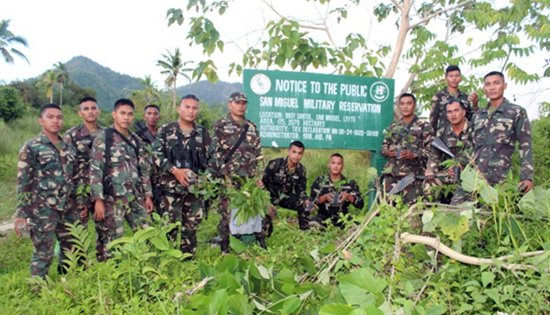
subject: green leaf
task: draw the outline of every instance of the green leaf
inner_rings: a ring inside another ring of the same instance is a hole
[[[501,300],[499,291],[495,288],[491,288],[484,291],[485,295],[486,295],[494,301],[497,305],[500,304],[500,300]]]
[[[165,251],[169,249],[170,249],[170,244],[166,237],[162,236],[160,237],[154,237],[149,240],[153,246],[157,248],[158,250]]]
[[[361,306],[366,305],[375,305],[377,297],[382,300],[380,303],[384,302],[381,294],[387,285],[387,281],[382,278],[375,278],[373,275],[373,271],[367,268],[362,268],[353,271],[349,274],[340,277],[339,286],[340,292],[348,304],[356,304]]]
[[[481,277],[481,282],[482,280],[483,287],[487,287],[490,284],[492,284],[495,278],[495,275],[491,272],[482,272]]]
[[[301,300],[297,297],[295,296],[293,296],[289,298],[283,303],[283,307],[282,307],[285,312],[290,314],[298,310],[301,304]]]
[[[450,238],[454,243],[458,242],[461,238],[469,229],[468,219],[464,216],[455,214],[447,214],[443,219],[440,224],[442,232]]]
[[[245,251],[247,247],[245,243],[236,238],[231,236],[230,239],[230,247],[238,254],[239,254]]]
[[[426,312],[426,315],[441,315],[446,313],[447,311],[445,307],[441,305],[438,304],[429,308]]]
[[[353,309],[352,307],[347,305],[341,304],[325,304],[319,311],[319,315],[348,315]]]
[[[271,278],[271,274],[264,266],[256,264],[256,266],[262,278],[266,279],[267,280]]]
[[[461,172],[461,176],[462,186],[465,191],[470,192],[476,192],[480,190],[483,182],[484,180],[480,177],[479,172],[469,165],[467,165],[465,169]]]
[[[212,315],[227,314],[228,304],[227,302],[228,298],[227,293],[225,289],[221,289],[216,291],[214,291],[216,292],[212,295],[211,300],[208,306],[207,314]]]
[[[496,189],[487,183],[485,182],[482,186],[480,192],[479,192],[481,197],[486,204],[496,204],[498,201],[498,193]]]

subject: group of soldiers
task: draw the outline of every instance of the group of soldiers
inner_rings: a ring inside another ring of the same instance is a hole
[[[409,93],[402,94],[397,101],[402,117],[393,122],[386,132],[381,153],[388,158],[383,174],[385,191],[390,194],[400,194],[404,202],[410,204],[415,203],[419,197],[434,198],[438,201],[457,205],[475,198],[471,193],[464,191],[460,185],[460,171],[469,163],[475,166],[491,186],[504,181],[511,167],[511,158],[517,142],[521,163],[520,182],[517,189],[524,194],[533,188],[533,168],[530,126],[527,114],[524,108],[509,102],[503,95],[507,85],[502,72],[492,71],[484,76],[483,90],[489,102],[486,107],[478,108],[478,96],[474,93],[468,95],[460,91],[461,72],[458,66],[452,65],[446,68],[445,79],[447,86],[433,97],[429,122],[421,120],[415,113],[416,107],[416,97]],[[455,188],[445,194],[435,195],[435,190],[454,184]]]
[[[257,185],[268,190],[273,205],[297,211],[299,228],[303,230],[331,224],[342,227],[350,205],[360,209],[365,205],[357,183],[343,175],[344,157],[336,152],[329,157],[327,174],[318,177],[312,185],[309,197],[306,192],[306,170],[301,161],[305,148],[301,141],[290,142],[287,156],[269,161],[265,170],[260,168],[262,159],[259,132],[255,124],[245,118],[248,100],[244,93],[236,92],[230,95],[228,102],[229,114],[214,123],[212,132],[196,123],[200,100],[192,94],[183,97],[177,109],[179,120],[157,128],[161,110],[155,105],[147,105],[144,111],[145,123],[137,124],[134,133],[131,129],[135,114],[135,106],[130,99],[117,99],[112,110],[113,125],[107,129],[97,123],[100,111],[95,99],[87,97],[81,100],[78,111],[83,123],[70,129],[61,137],[63,115],[60,107],[54,104],[43,105],[38,116],[42,132],[22,147],[19,154],[17,191],[19,200],[14,222],[17,235],[28,227],[34,248],[31,264],[31,275],[45,277],[53,259],[55,241],[60,242],[59,272],[65,272],[64,254],[72,248],[71,238],[66,223],[85,224],[93,217],[97,236],[96,251],[98,262],[110,258],[109,242],[124,235],[125,223],[133,230],[147,226],[151,212],[156,211],[170,221],[181,223],[181,251],[193,257],[197,246],[196,231],[205,213],[205,200],[189,190],[200,174],[208,174],[238,188],[243,181],[258,178]],[[443,171],[445,183],[456,181],[456,173],[472,159],[491,185],[505,179],[516,140],[519,144],[522,163],[521,189],[526,192],[533,188],[533,175],[529,123],[524,109],[507,101],[502,95],[507,85],[501,72],[491,72],[484,77],[484,89],[489,101],[487,108],[477,109],[477,95],[466,96],[458,89],[460,70],[455,65],[446,69],[447,88],[434,96],[430,124],[415,115],[416,101],[414,95],[406,93],[399,97],[399,106],[402,116],[389,127],[384,140],[382,152],[388,159],[383,176],[388,192],[408,175],[414,174],[413,182],[401,192],[405,201],[412,204],[422,193],[423,183],[434,179]],[[221,251],[228,252],[232,221],[229,196],[219,193],[219,212],[221,216],[218,226]],[[440,138],[454,154],[455,165],[447,168],[441,166],[445,156],[431,146],[434,136]],[[265,239],[273,229],[268,215],[262,219],[263,228],[254,234],[260,245],[265,248]],[[458,189],[453,198],[453,204],[468,199],[468,194]],[[169,238],[176,240],[179,231],[171,231]]]

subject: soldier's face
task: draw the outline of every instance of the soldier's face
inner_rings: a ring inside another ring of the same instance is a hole
[[[49,108],[44,111],[42,115],[39,119],[39,123],[41,126],[44,133],[56,134],[59,133],[63,125],[63,116],[62,112],[58,109],[54,108]]]
[[[414,99],[413,98],[409,96],[404,96],[406,97],[402,97],[399,101],[399,107],[401,111],[403,117],[406,118],[410,117],[414,115],[415,105]]]
[[[156,127],[158,122],[160,118],[160,113],[157,109],[153,107],[150,107],[146,109],[144,113],[144,121],[146,122],[147,126],[154,127]]]
[[[461,106],[458,102],[453,102],[453,103],[446,106],[446,112],[447,118],[451,124],[452,125],[457,125],[463,122],[464,121],[466,112]]]
[[[485,78],[484,83],[484,87],[483,87],[485,95],[491,100],[497,100],[502,98],[505,90],[507,86],[503,78],[498,75],[492,75]]]
[[[181,102],[179,108],[178,106],[178,111],[180,119],[181,120],[187,123],[192,123],[195,121],[198,114],[198,110],[199,102],[193,99],[183,99]]]
[[[340,175],[342,172],[344,165],[343,159],[337,156],[334,156],[330,158],[328,166],[330,174],[333,175]]]
[[[454,70],[456,71],[451,71],[446,74],[445,79],[447,86],[453,88],[458,88],[459,84],[461,81],[461,74],[459,70]]]
[[[134,110],[131,106],[127,105],[120,105],[116,110],[112,112],[112,116],[114,121],[113,124],[120,129],[127,130],[130,126],[134,118]]]
[[[245,114],[247,106],[247,102],[245,101],[238,101],[236,102],[232,101],[228,103],[228,107],[230,111],[230,112],[234,117],[243,118]]]
[[[296,146],[291,146],[288,151],[288,158],[290,162],[294,165],[298,164],[301,160],[303,156],[304,152],[304,148],[300,148]]]
[[[81,118],[86,122],[90,123],[94,123],[96,122],[98,117],[99,117],[100,111],[96,103],[92,101],[87,101],[80,104],[80,109],[78,113]]]

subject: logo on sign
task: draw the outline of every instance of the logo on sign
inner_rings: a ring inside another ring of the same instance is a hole
[[[389,89],[387,85],[383,82],[379,81],[372,84],[370,90],[370,94],[374,101],[378,102],[382,102],[386,100],[389,96]]]
[[[250,87],[253,92],[258,95],[263,95],[269,92],[271,87],[271,82],[270,78],[266,75],[264,74],[258,73],[251,78],[250,83]]]

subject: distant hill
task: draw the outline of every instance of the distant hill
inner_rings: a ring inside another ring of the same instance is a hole
[[[110,109],[116,100],[122,97],[129,97],[132,90],[138,90],[142,88],[140,79],[129,76],[125,74],[121,74],[101,65],[94,61],[84,56],[74,57],[65,64],[71,80],[81,87],[90,88],[96,91],[98,103],[101,107]],[[200,81],[176,88],[178,97],[188,94],[194,94],[204,102],[212,106],[222,105],[226,103],[230,94],[235,91],[239,91],[243,88],[241,83],[229,83],[221,81],[215,83],[211,83],[207,81]]]
[[[84,56],[77,56],[68,61],[65,65],[69,75],[70,79],[81,87],[90,88],[96,91],[96,97],[100,106],[104,108],[111,108],[115,101],[123,97],[128,97],[132,90],[137,90],[141,88],[140,79],[135,78],[128,75],[118,73],[108,68],[103,66]]]
[[[243,86],[242,83],[230,83],[222,81],[218,81],[217,83],[211,83],[208,81],[200,81],[176,88],[177,93],[180,97],[189,94],[193,94],[197,96],[201,101],[211,106],[222,106],[226,104],[228,100],[230,94],[236,91],[242,91]]]

